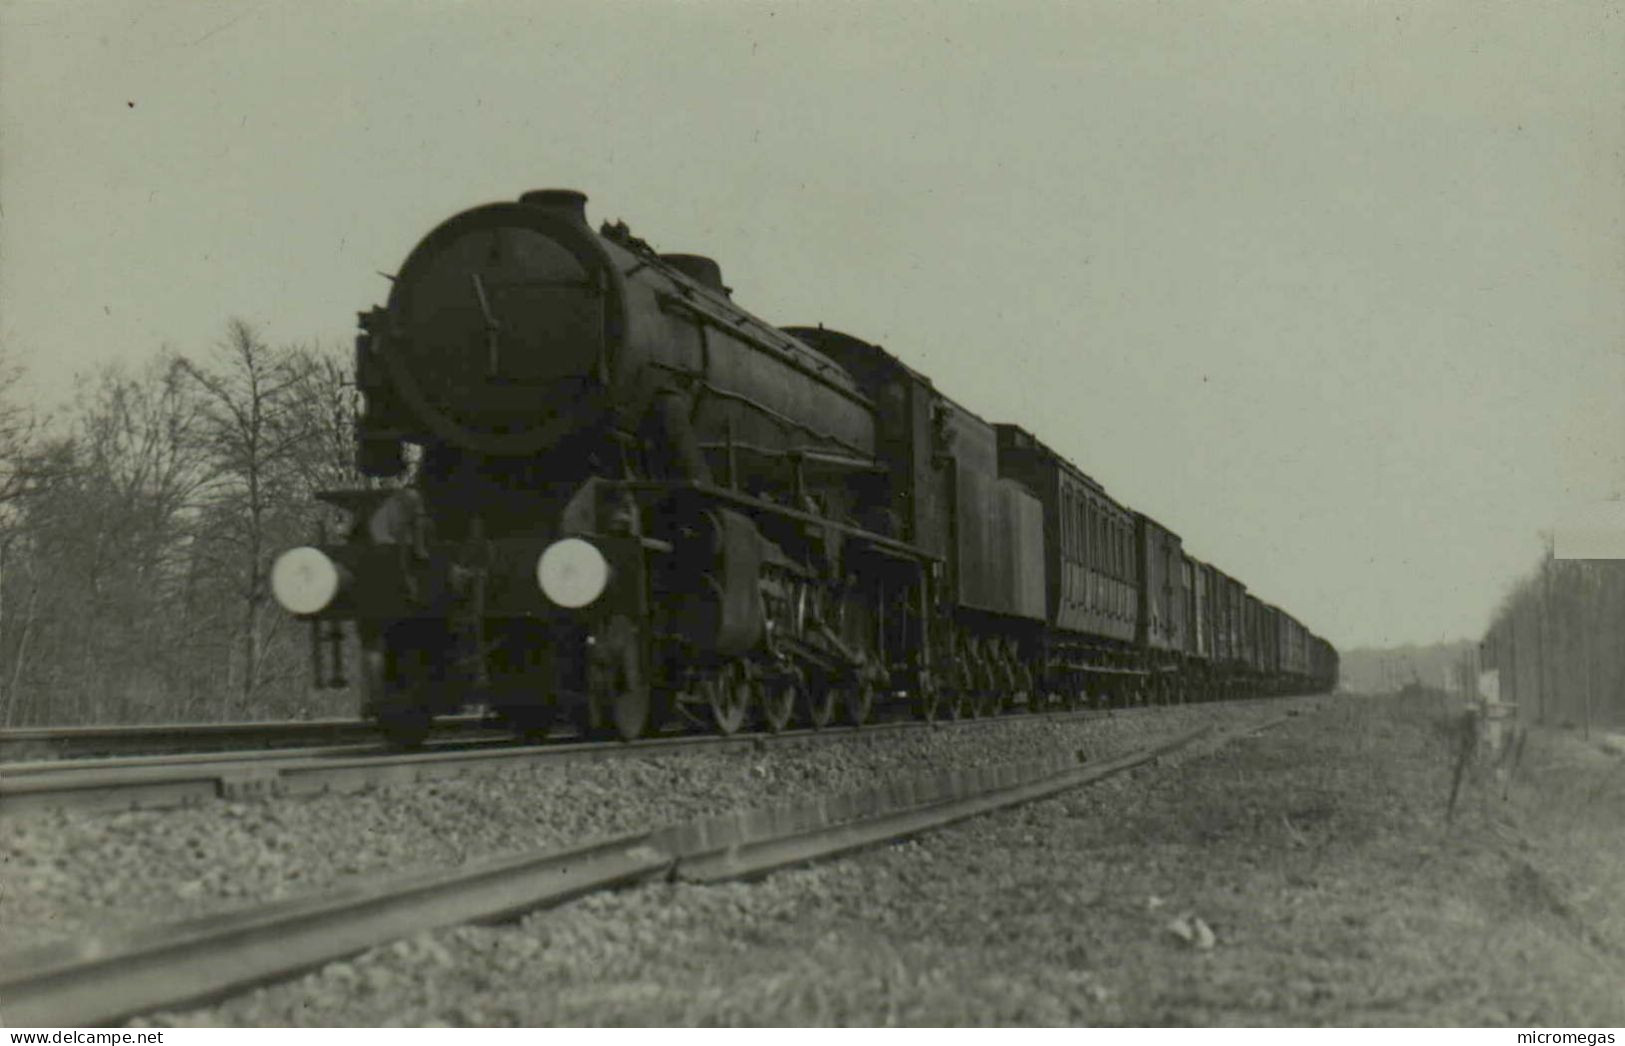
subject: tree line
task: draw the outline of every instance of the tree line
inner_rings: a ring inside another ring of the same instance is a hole
[[[1500,700],[1514,702],[1526,722],[1581,727],[1625,725],[1625,561],[1558,559],[1549,554],[1510,592],[1496,613],[1479,651],[1479,671],[1493,670]]]
[[[354,714],[353,694],[311,690],[307,627],[289,619],[270,597],[269,568],[277,552],[343,525],[341,514],[313,499],[321,490],[367,483],[353,468],[353,430],[359,405],[347,353],[332,347],[270,344],[254,326],[233,319],[213,350],[195,357],[171,352],[138,367],[111,363],[80,382],[72,403],[48,415],[24,401],[17,361],[0,358],[0,726],[249,719]]]

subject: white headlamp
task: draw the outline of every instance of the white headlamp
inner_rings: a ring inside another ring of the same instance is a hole
[[[610,566],[600,549],[582,538],[570,537],[555,542],[544,551],[537,561],[536,571],[538,584],[546,597],[555,604],[566,609],[578,609],[592,603],[604,593],[610,580]]]

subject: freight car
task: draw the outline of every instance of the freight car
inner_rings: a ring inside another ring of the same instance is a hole
[[[1187,555],[1178,534],[1112,499],[1099,483],[1018,426],[989,424],[881,347],[823,327],[776,328],[736,305],[717,265],[703,256],[657,253],[620,223],[591,230],[580,192],[544,190],[456,214],[418,243],[395,277],[387,305],[362,313],[355,376],[366,403],[358,425],[358,467],[369,476],[406,483],[323,494],[352,520],[344,540],[290,549],[272,567],[272,589],[285,608],[311,624],[318,684],[340,681],[348,621],[359,643],[365,710],[398,743],[421,740],[433,716],[479,699],[521,732],[538,732],[567,717],[588,730],[632,739],[672,716],[709,723],[721,731],[867,721],[878,701],[906,701],[924,718],[1109,702],[1171,701],[1327,685],[1324,650],[1221,573]]]

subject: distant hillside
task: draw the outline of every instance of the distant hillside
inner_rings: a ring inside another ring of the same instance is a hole
[[[1369,693],[1392,692],[1415,680],[1428,687],[1443,688],[1447,685],[1447,667],[1456,663],[1475,646],[1474,641],[1465,639],[1422,646],[1408,645],[1382,649],[1362,648],[1341,651],[1341,689]]]

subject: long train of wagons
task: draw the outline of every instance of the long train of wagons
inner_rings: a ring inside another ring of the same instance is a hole
[[[1078,467],[1016,424],[988,424],[883,348],[825,328],[776,328],[737,306],[710,258],[656,252],[618,223],[591,230],[582,193],[549,189],[458,213],[423,238],[396,275],[387,306],[362,313],[355,377],[366,403],[358,425],[358,465],[365,475],[409,484],[324,493],[353,520],[345,539],[285,551],[272,568],[272,590],[286,609],[311,623],[318,684],[342,684],[345,621],[358,636],[365,709],[397,743],[420,741],[435,716],[481,700],[520,732],[542,731],[564,718],[596,733],[633,738],[676,716],[709,723],[721,731],[867,721],[879,703],[906,702],[921,717],[1323,691],[1335,686],[1339,659],[1330,644],[1220,570],[1185,553],[1179,535],[1119,502]]]

